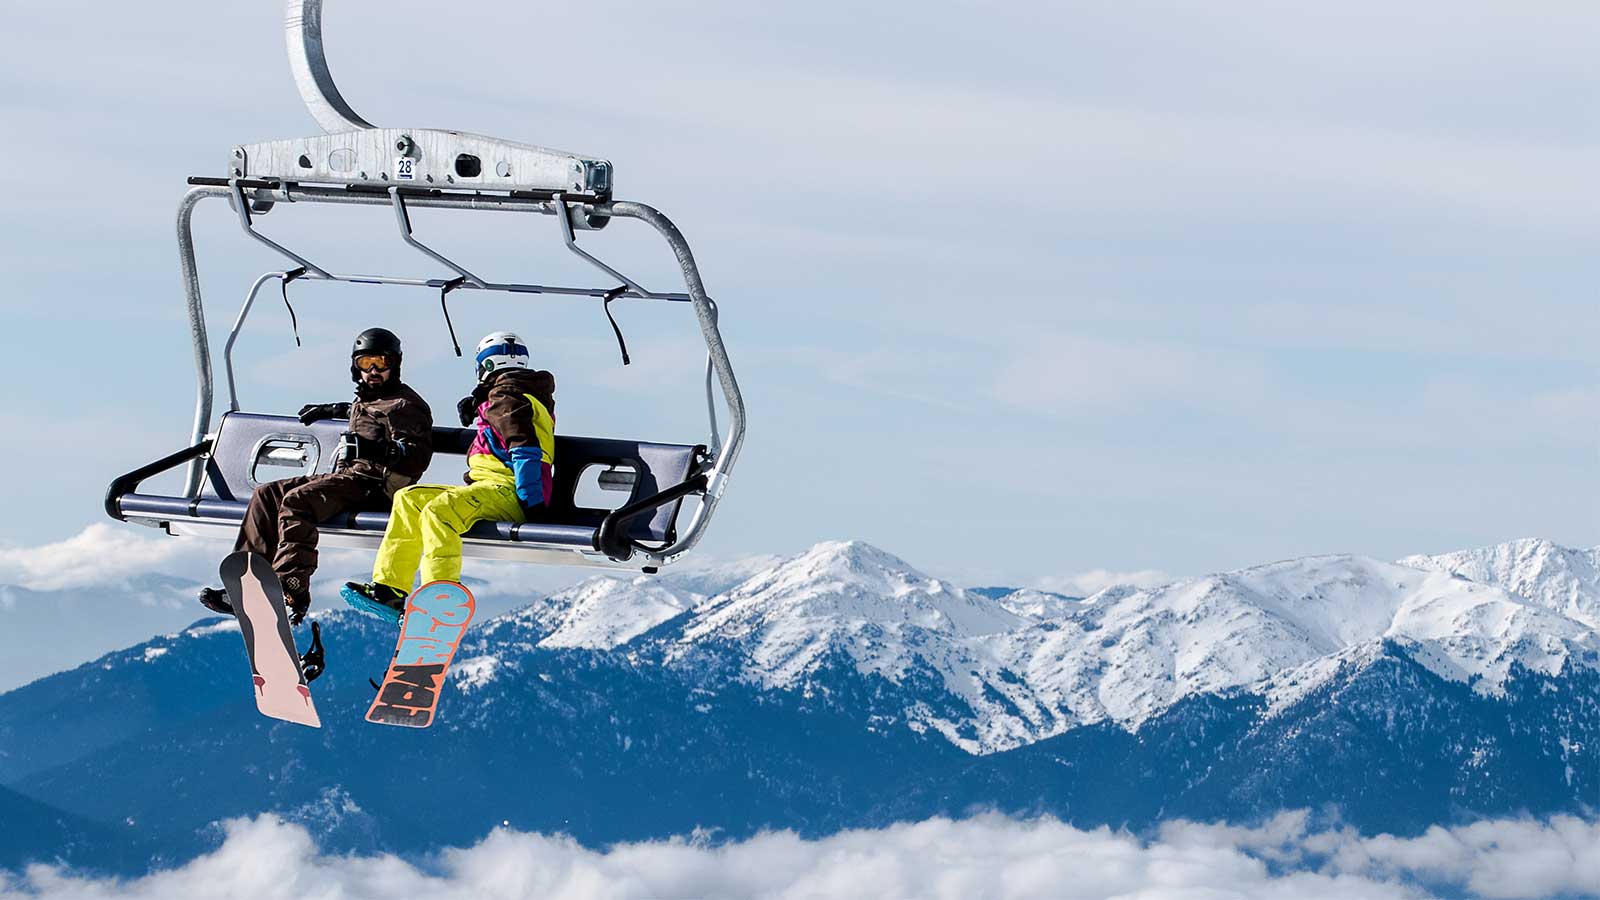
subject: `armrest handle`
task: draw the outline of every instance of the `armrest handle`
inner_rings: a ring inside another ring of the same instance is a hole
[[[105,496],[104,507],[109,516],[120,521],[127,521],[120,509],[120,499],[129,494],[136,493],[141,483],[147,479],[203,455],[211,450],[213,440],[207,439],[193,446],[169,455],[147,465],[117,477],[110,485]]]
[[[605,553],[612,561],[624,562],[631,558],[636,549],[644,547],[626,535],[626,527],[632,520],[692,494],[704,494],[708,483],[707,476],[703,473],[691,477],[679,484],[610,512],[596,530],[593,540],[593,549]]]

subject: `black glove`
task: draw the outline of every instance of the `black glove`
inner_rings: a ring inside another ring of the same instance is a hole
[[[333,403],[331,404],[308,404],[300,410],[298,418],[302,425],[309,425],[320,420],[339,418],[349,418],[350,405],[346,403]]]
[[[463,427],[470,427],[476,419],[478,405],[474,397],[470,395],[459,400],[456,407],[460,421]]]

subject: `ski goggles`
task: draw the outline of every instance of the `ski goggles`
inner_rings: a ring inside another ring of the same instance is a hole
[[[355,357],[353,364],[360,371],[387,371],[393,367],[387,354],[377,354],[375,355],[363,355]]]

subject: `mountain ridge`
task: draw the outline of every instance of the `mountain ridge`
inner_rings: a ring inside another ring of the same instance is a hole
[[[588,844],[708,831],[729,838],[777,828],[812,834],[985,808],[1136,829],[1172,815],[1240,821],[1294,807],[1335,808],[1357,825],[1406,833],[1465,816],[1600,808],[1600,657],[1582,624],[1499,587],[1362,557],[1324,556],[1182,580],[1157,588],[1116,587],[1026,617],[1001,601],[927,576],[873,546],[837,541],[740,575],[710,597],[665,580],[593,579],[484,621],[465,638],[434,728],[421,732],[371,727],[361,717],[394,643],[392,627],[347,610],[319,611],[330,669],[314,686],[325,727],[314,731],[262,718],[252,708],[236,623],[209,618],[0,695],[0,786],[48,806],[19,806],[17,827],[68,821],[100,836],[138,833],[181,856],[214,846],[217,820],[269,811],[303,823],[330,849],[424,853],[439,842],[471,843],[496,825],[565,832]],[[419,845],[411,802],[392,791],[396,766],[452,797]],[[67,848],[93,860],[100,838]],[[20,859],[0,847],[0,867]]]

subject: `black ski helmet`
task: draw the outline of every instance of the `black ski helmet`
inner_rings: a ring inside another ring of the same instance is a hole
[[[351,351],[351,359],[364,355],[384,354],[393,358],[393,379],[398,381],[400,374],[400,365],[403,356],[401,342],[396,334],[379,326],[363,330],[354,340]],[[360,374],[352,361],[351,376],[353,381],[360,383]]]

